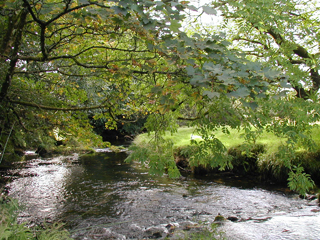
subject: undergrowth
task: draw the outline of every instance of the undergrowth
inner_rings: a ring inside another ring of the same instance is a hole
[[[33,240],[67,240],[71,239],[68,231],[63,228],[63,224],[58,223],[52,224],[46,224],[42,226],[29,227],[24,223],[18,223],[17,219],[19,211],[21,210],[21,208],[16,200],[6,197],[0,196],[0,240],[24,240],[28,239]]]
[[[195,129],[182,127],[172,134],[166,133],[163,139],[172,141],[175,162],[180,170],[192,171],[195,173],[199,166],[201,169],[200,173],[216,171],[218,166],[224,171],[231,171],[237,174],[244,175],[253,174],[265,182],[279,183],[283,183],[287,182],[289,188],[303,195],[315,187],[315,183],[320,184],[320,139],[315,136],[314,141],[306,137],[301,140],[294,142],[295,138],[280,137],[268,131],[262,131],[258,138],[254,142],[246,141],[244,130],[230,129],[226,135],[221,129],[217,129],[212,136],[206,136],[206,142],[215,143],[216,138],[224,146],[220,148],[221,152],[214,148],[206,148],[202,146],[203,141],[202,137],[195,134]],[[134,144],[137,149],[141,147],[148,151],[154,152],[154,147],[149,148],[150,139],[150,135],[146,134],[141,134],[135,139]],[[310,130],[310,135],[319,136],[319,128],[316,126]],[[144,163],[148,163],[148,157],[143,152]],[[220,159],[224,160],[216,163],[216,159]],[[214,147],[218,144],[210,144]],[[222,163],[222,167],[218,164]]]

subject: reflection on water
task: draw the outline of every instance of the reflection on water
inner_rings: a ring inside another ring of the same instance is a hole
[[[240,187],[241,183],[237,182],[237,187],[226,185],[209,180],[189,178],[180,180],[171,180],[166,177],[151,177],[146,171],[133,164],[123,163],[126,153],[98,153],[93,155],[61,157],[48,160],[36,159],[30,160],[23,168],[14,170],[20,174],[9,186],[11,196],[17,198],[26,206],[25,210],[21,215],[21,220],[36,221],[54,221],[61,220],[67,223],[74,237],[80,239],[108,239],[109,235],[117,239],[141,239],[147,236],[148,229],[156,227],[166,233],[168,224],[177,226],[189,222],[212,222],[217,214],[235,218],[236,222],[227,221],[221,228],[225,230],[229,239],[316,239],[320,234],[320,222],[319,207],[313,205],[308,207],[309,201],[299,199],[296,195],[286,195],[281,192],[271,191],[256,187]]]

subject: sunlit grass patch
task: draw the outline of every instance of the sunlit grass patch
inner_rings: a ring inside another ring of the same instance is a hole
[[[173,143],[175,147],[185,146],[191,144],[191,139],[198,141],[202,140],[201,136],[199,136],[195,129],[191,127],[182,127],[177,130],[177,132],[172,134],[167,132],[164,138],[168,140],[170,139]],[[212,132],[212,136],[217,138],[228,148],[236,146],[244,143],[245,141],[244,134],[244,130],[229,129],[229,134],[224,133],[222,129],[218,129],[218,131]],[[272,152],[276,151],[279,145],[287,140],[284,138],[280,138],[276,136],[272,133],[264,131],[257,140],[256,144],[257,143],[261,144],[266,145],[267,152]],[[148,133],[138,135],[133,142],[137,145],[147,143],[153,138],[152,133],[148,134]],[[319,141],[320,143],[320,136]]]

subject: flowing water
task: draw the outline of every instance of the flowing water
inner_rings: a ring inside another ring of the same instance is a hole
[[[10,196],[18,199],[26,207],[19,217],[21,221],[37,222],[49,221],[47,222],[64,221],[75,239],[145,239],[170,237],[175,240],[179,237],[173,229],[190,229],[200,223],[205,224],[212,223],[218,214],[230,219],[219,224],[218,231],[223,231],[225,239],[320,239],[320,209],[315,202],[301,199],[297,195],[260,186],[251,182],[232,180],[228,182],[228,178],[196,178],[190,177],[173,180],[169,179],[165,176],[159,177],[153,177],[149,175],[146,169],[142,169],[139,165],[124,163],[126,153],[100,152],[79,157],[78,155],[48,159],[33,157],[10,172],[14,177],[11,183],[7,185]]]

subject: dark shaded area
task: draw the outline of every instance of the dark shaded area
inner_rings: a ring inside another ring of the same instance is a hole
[[[93,127],[94,127],[94,131],[99,135],[102,136],[104,142],[105,141],[112,142],[116,140],[127,140],[125,141],[132,140],[137,135],[146,131],[144,127],[145,122],[147,117],[143,117],[139,118],[138,117],[136,121],[128,122],[117,122],[117,124],[116,129],[106,129],[105,125],[107,121],[107,119],[103,119],[103,118],[97,120],[93,119],[93,116],[90,117],[90,122]],[[121,119],[121,116],[119,116],[118,119]]]
[[[259,158],[265,153],[265,146],[262,144],[249,145],[245,144],[244,144],[229,148],[227,154],[232,157],[231,163],[233,167],[224,171],[220,171],[218,167],[214,168],[200,165],[195,167],[190,167],[189,163],[189,159],[197,150],[198,152],[197,146],[184,146],[176,149],[174,154],[176,163],[182,174],[191,173],[196,177],[204,177],[202,176],[217,178],[215,177],[224,176],[228,178],[239,179],[246,179],[250,181],[272,184],[277,184],[281,186],[286,186],[288,181],[288,175],[290,170],[285,165],[283,161],[278,161],[277,155],[263,156],[269,158],[259,162]],[[310,175],[312,180],[318,185],[320,184],[320,150],[315,152],[296,152],[296,158],[292,159],[291,164],[293,166],[300,166],[304,168],[304,172]]]
[[[243,144],[245,145],[238,145],[240,146],[233,147],[228,150],[228,154],[233,157],[232,163],[233,167],[232,172],[239,175],[254,174],[254,175],[258,174],[258,170],[257,161],[258,155],[265,152],[265,147],[263,144],[259,144],[251,145]]]

